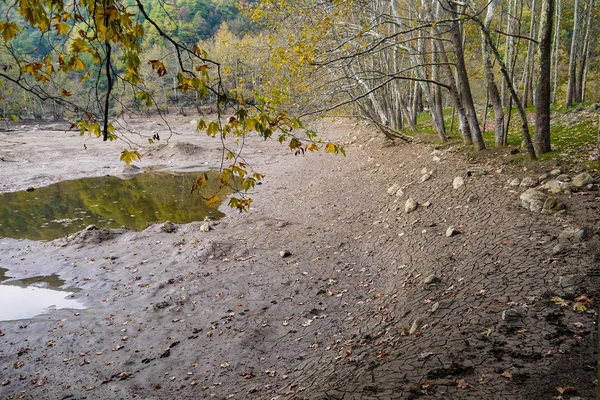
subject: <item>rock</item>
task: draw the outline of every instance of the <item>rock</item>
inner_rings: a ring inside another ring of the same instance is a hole
[[[593,177],[588,173],[584,172],[576,176],[572,179],[572,185],[576,188],[583,188],[583,187],[593,183],[594,181]]]
[[[404,196],[404,193],[402,189],[398,189],[398,190],[395,195],[397,196],[395,197],[400,197]]]
[[[280,257],[285,258],[291,256],[291,252],[288,250],[283,250],[279,252]]]
[[[555,194],[559,193],[563,190],[563,185],[557,181],[556,180],[552,180],[547,182],[541,187],[546,190],[548,190],[550,193]]]
[[[521,201],[521,205],[525,208],[533,212],[537,212],[541,211],[546,200],[546,196],[541,192],[535,189],[531,188],[522,193],[520,197]]]
[[[538,182],[532,178],[530,177],[524,177],[520,184],[520,187],[525,187],[529,188],[534,187],[538,185]]]
[[[558,244],[554,246],[552,250],[552,255],[555,256],[562,254],[566,252],[566,250],[564,246],[560,244]]]
[[[437,156],[435,156],[431,159],[435,162],[440,162],[441,160],[441,158]]]
[[[32,192],[36,189],[33,187],[29,187],[25,190],[28,192]]]
[[[546,173],[543,174],[538,177],[538,182],[542,182],[546,180],[547,178],[548,180],[548,174],[544,174]]]
[[[445,233],[447,237],[451,237],[456,235],[460,233],[458,229],[456,227],[452,226],[451,226],[447,228],[446,233]]]
[[[429,201],[428,201],[424,203],[423,202],[422,207],[427,208],[431,206],[431,202]]]
[[[431,308],[431,312],[434,313],[439,308],[440,304],[439,302],[435,302],[432,306]]]
[[[456,189],[460,188],[460,187],[464,186],[465,183],[463,178],[461,177],[455,177],[453,181],[453,188]]]
[[[162,231],[166,233],[172,233],[176,232],[177,228],[175,224],[169,221],[166,221],[162,226]]]
[[[198,121],[194,119],[193,119],[188,123],[192,126],[196,126],[198,125]]]
[[[544,203],[541,213],[544,214],[553,214],[566,208],[565,204],[561,202],[561,201],[554,197],[548,197]]]
[[[423,282],[428,285],[431,284],[436,283],[440,281],[440,279],[437,275],[433,274],[431,274],[425,278]]]
[[[569,176],[566,174],[561,174],[556,177],[556,180],[560,181],[565,182],[570,180]]]
[[[578,228],[568,228],[559,234],[559,239],[571,241],[571,242],[576,241],[580,241],[584,239],[586,235],[586,231],[584,229]]]
[[[421,176],[420,181],[422,183],[430,179],[431,179],[432,175],[433,175],[432,172],[427,172]]]
[[[212,229],[210,223],[208,222],[206,222],[200,226],[200,231],[203,232],[208,232]]]
[[[561,174],[561,170],[557,168],[552,170],[549,173],[550,176],[559,176]]]
[[[515,187],[520,185],[521,181],[517,178],[514,179],[509,182],[510,187],[511,186],[515,186]]]
[[[509,322],[518,321],[522,319],[523,318],[523,314],[521,311],[513,309],[507,309],[502,312],[501,315],[502,320],[505,321]]]
[[[396,183],[395,183],[387,189],[387,193],[391,196],[395,195],[398,191],[399,190],[401,189],[401,185]]]
[[[410,198],[406,201],[405,205],[405,209],[404,207],[406,213],[409,213],[414,211],[418,208],[418,204],[414,199]]]
[[[96,226],[92,224],[90,225],[89,225],[84,229],[87,231],[92,231],[100,229]]]
[[[425,168],[422,168],[421,173],[423,175],[428,173],[428,172],[427,168],[423,167]]]
[[[131,164],[127,165],[125,165],[122,170],[122,174],[126,175],[130,175],[139,173],[140,172],[140,168],[138,166]]]

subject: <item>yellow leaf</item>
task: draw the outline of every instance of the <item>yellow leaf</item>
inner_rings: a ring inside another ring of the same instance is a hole
[[[121,154],[120,160],[124,162],[128,165],[132,162],[137,160],[141,160],[141,157],[137,150],[130,151],[126,149],[124,149]]]
[[[16,37],[21,31],[20,27],[15,23],[14,22],[10,22],[0,21],[0,28],[1,34],[5,42],[6,42]]]

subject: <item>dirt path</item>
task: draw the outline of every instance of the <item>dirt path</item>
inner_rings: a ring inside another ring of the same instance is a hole
[[[27,320],[0,323],[0,354],[1,398],[60,399],[280,398],[335,399],[553,399],[570,386],[563,398],[595,398],[596,345],[595,306],[578,313],[571,308],[580,294],[598,299],[598,186],[583,194],[560,198],[568,205],[566,216],[549,216],[532,213],[519,206],[520,189],[507,186],[509,178],[534,174],[493,165],[469,164],[453,149],[435,151],[427,145],[388,146],[363,124],[333,123],[325,127],[329,137],[347,142],[348,158],[313,153],[305,157],[290,157],[284,148],[254,140],[249,145],[250,160],[268,175],[253,195],[255,207],[250,214],[233,214],[214,224],[211,232],[200,232],[200,222],[179,226],[175,233],[165,233],[159,224],[140,232],[84,231],[70,238],[44,243],[3,239],[0,245],[0,264],[18,277],[54,273],[83,290],[75,295],[90,307],[83,311],[61,310]],[[18,172],[0,163],[4,191],[40,183],[36,168],[23,161]],[[206,160],[215,163],[215,144],[192,135],[188,126],[180,138],[206,149]],[[57,161],[48,161],[50,181],[76,172]],[[583,241],[560,241],[560,233],[571,227],[587,229]],[[94,149],[94,157],[85,156],[91,167],[78,167],[78,174],[93,174],[103,153]],[[405,188],[403,197],[388,195],[386,191],[394,182]],[[422,206],[406,214],[405,203],[409,196]],[[46,150],[26,156],[45,162]],[[462,176],[465,185],[454,190],[453,179]],[[448,238],[445,231],[452,225],[460,232]],[[165,160],[146,160],[148,166]],[[555,303],[559,296],[568,306]]]

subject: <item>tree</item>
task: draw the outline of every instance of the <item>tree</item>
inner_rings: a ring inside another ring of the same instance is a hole
[[[536,113],[535,134],[534,141],[536,153],[541,154],[551,151],[550,130],[551,86],[551,68],[552,46],[552,32],[555,0],[543,0],[540,20],[539,43],[539,65],[536,96]]]

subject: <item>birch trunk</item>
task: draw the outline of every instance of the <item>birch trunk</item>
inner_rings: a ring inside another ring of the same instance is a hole
[[[562,14],[562,0],[557,0],[556,4],[555,23],[556,28],[554,38],[554,54],[552,62],[553,63],[554,75],[552,97],[552,102],[555,104],[557,101],[557,96],[559,80],[559,61],[560,39],[561,20]]]

